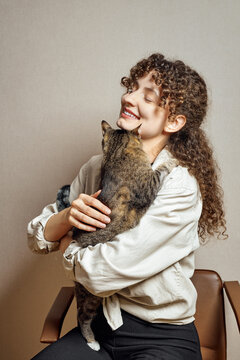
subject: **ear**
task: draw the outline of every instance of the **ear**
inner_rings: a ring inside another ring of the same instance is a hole
[[[141,137],[138,131],[140,128],[142,124],[139,125],[139,126],[132,130],[131,131],[132,133],[140,138]]]
[[[171,122],[168,118],[167,122],[166,122],[163,130],[167,133],[174,133],[182,129],[182,128],[186,123],[186,117],[183,115],[176,115],[173,121],[172,119]]]
[[[104,136],[106,132],[108,129],[112,129],[111,126],[105,121],[103,119],[101,123],[103,136]]]

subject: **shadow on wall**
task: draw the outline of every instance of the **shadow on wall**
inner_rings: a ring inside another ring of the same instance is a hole
[[[40,337],[44,320],[59,290],[63,286],[73,286],[72,282],[67,280],[66,276],[62,267],[61,253],[57,252],[45,256],[36,254],[33,254],[33,261],[15,277],[14,281],[5,288],[3,294],[0,299],[1,317],[1,323],[5,325],[0,330],[1,355],[3,359],[14,360],[24,360],[29,359],[47,346],[40,343]],[[74,326],[76,326],[75,313],[76,306],[74,301],[64,323],[63,333],[67,332]],[[31,337],[27,338],[27,334],[31,334]]]

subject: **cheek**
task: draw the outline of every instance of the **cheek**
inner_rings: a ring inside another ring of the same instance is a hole
[[[156,121],[151,121],[143,123],[139,130],[139,133],[143,139],[146,138],[156,137],[157,136],[162,134],[163,129],[163,125],[160,123]]]
[[[142,125],[140,129],[140,134],[144,136],[149,137],[159,135],[161,134],[164,128],[167,118],[167,114],[163,110],[165,109],[158,108],[151,112],[152,113],[145,114],[145,120]]]
[[[165,109],[158,107],[159,108],[155,109],[154,114],[154,118],[157,125],[158,123],[158,127],[162,130],[164,127],[168,118],[168,113]]]
[[[140,111],[142,116],[143,117],[147,119],[153,119],[151,118],[160,119],[164,119],[166,118],[168,113],[167,112],[164,108],[162,108],[159,106],[155,104],[150,105],[150,104],[146,106],[147,105],[143,104],[145,105],[140,107]]]
[[[159,118],[160,119],[166,119],[168,115],[168,111],[165,109],[159,106],[157,106],[154,110],[154,116]]]

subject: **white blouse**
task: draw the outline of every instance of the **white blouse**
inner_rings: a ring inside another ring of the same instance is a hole
[[[81,249],[77,242],[73,240],[63,255],[63,265],[69,278],[80,283],[92,293],[103,298],[103,312],[113,331],[123,324],[120,308],[144,320],[154,323],[168,323],[180,325],[192,322],[195,318],[197,293],[193,284],[190,279],[194,272],[194,251],[199,247],[198,224],[202,209],[202,200],[198,184],[195,178],[189,174],[188,169],[177,165],[166,178],[156,198],[136,227],[117,236],[113,241]],[[58,250],[59,242],[50,242],[44,239],[44,231],[45,225],[49,218],[57,212],[56,202],[45,207],[40,215],[28,223],[28,245],[33,252],[42,253],[47,253]],[[102,156],[98,155],[93,157],[83,166],[71,185],[70,194],[70,204],[81,193],[91,194],[97,191],[99,182]],[[156,159],[152,167],[155,169],[172,156],[167,150],[163,149]]]

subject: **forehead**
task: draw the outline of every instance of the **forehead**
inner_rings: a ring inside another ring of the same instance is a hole
[[[156,73],[153,71],[150,72],[137,80],[136,81],[139,87],[150,89],[152,89],[157,95],[161,95],[161,86],[157,85],[155,82],[155,77]]]

